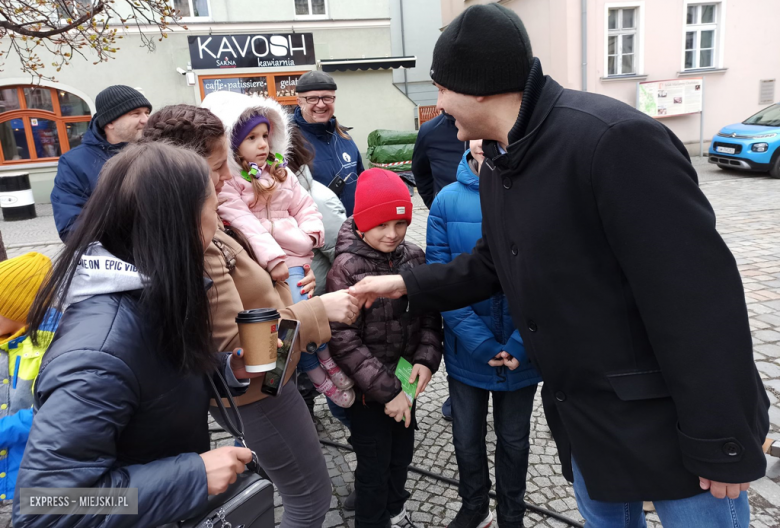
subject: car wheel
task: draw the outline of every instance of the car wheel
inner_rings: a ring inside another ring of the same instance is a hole
[[[780,179],[780,155],[778,155],[773,166],[772,167],[769,172],[769,174],[772,178],[779,179]]]

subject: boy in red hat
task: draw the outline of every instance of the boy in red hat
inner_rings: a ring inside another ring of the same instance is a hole
[[[351,424],[351,436],[357,459],[355,488],[357,493],[355,528],[414,528],[404,505],[409,496],[405,484],[414,449],[414,405],[404,392],[395,371],[401,357],[413,365],[410,383],[417,381],[416,396],[423,392],[440,363],[442,355],[442,327],[439,313],[410,318],[407,311],[408,303],[406,297],[399,299],[379,299],[368,308],[363,308],[352,324],[331,324],[332,338],[329,344],[332,356],[343,370],[355,381],[356,401],[348,411]],[[326,280],[329,292],[348,288],[367,276],[395,274],[425,263],[425,253],[417,246],[405,241],[406,230],[412,219],[412,204],[407,187],[395,173],[377,168],[362,172],[357,184],[353,217],[348,219],[341,228],[336,246],[336,258]]]

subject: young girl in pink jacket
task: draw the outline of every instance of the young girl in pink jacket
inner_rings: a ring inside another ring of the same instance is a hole
[[[257,261],[268,270],[274,281],[286,281],[296,302],[306,298],[299,285],[313,259],[313,249],[323,246],[324,229],[321,216],[313,200],[286,165],[285,159],[289,156],[290,133],[288,116],[279,103],[271,99],[228,92],[215,92],[204,98],[203,105],[219,117],[226,127],[232,153],[228,158],[233,178],[227,182],[220,193],[219,215],[225,221],[238,230],[246,237]],[[303,354],[299,364],[309,376],[318,391],[324,394],[339,406],[348,407],[354,402],[353,382],[339,368],[330,356],[327,346],[323,345],[315,354]]]

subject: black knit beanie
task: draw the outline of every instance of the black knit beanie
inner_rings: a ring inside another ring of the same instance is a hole
[[[105,89],[98,94],[95,101],[96,105],[96,114],[98,126],[102,129],[108,124],[125,114],[137,108],[145,107],[152,111],[152,104],[138,91],[128,86],[120,85],[114,85]]]
[[[529,74],[533,58],[531,43],[523,23],[516,13],[500,5],[492,4],[471,6],[453,20],[441,34],[434,49],[430,75],[433,81],[447,89],[458,93],[477,96],[485,96],[503,93],[523,91]]]

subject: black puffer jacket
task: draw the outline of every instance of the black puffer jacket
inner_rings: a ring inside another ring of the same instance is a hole
[[[15,497],[19,497],[19,488],[37,487],[138,488],[138,515],[76,516],[20,515],[18,499],[14,503],[14,527],[33,527],[98,526],[105,527],[136,526],[152,527],[183,519],[208,498],[205,466],[198,454],[210,449],[207,421],[210,394],[207,380],[203,374],[181,375],[157,351],[154,328],[146,323],[139,312],[140,290],[94,296],[71,306],[65,312],[53,342],[44,356],[35,388],[35,417],[18,477]],[[220,356],[224,371],[227,355]]]
[[[341,368],[354,380],[359,390],[370,400],[387,403],[401,392],[401,384],[394,374],[397,363],[402,356],[413,364],[422,364],[436,373],[442,358],[442,327],[440,314],[427,314],[412,318],[408,312],[408,299],[404,297],[396,300],[379,299],[368,309],[362,309],[360,315],[352,325],[331,323],[332,336],[329,346],[332,355]],[[401,243],[393,253],[382,253],[372,248],[360,238],[355,230],[353,219],[349,218],[342,226],[336,246],[336,258],[328,275],[327,283],[328,291],[332,292],[348,288],[367,276],[380,275],[391,275],[425,263],[425,255],[419,247],[407,242]]]

